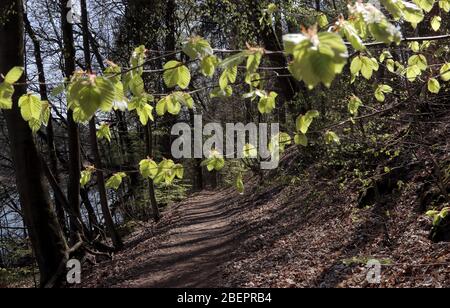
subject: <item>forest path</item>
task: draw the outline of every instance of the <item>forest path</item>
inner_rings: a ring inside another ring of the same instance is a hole
[[[154,250],[145,263],[129,268],[126,279],[119,284],[120,287],[143,287],[147,288],[154,287],[211,287],[220,285],[220,271],[218,266],[222,264],[233,247],[232,238],[232,232],[229,222],[229,216],[223,206],[227,196],[217,192],[203,192],[177,205],[175,210],[180,212],[178,220],[168,232],[167,236]]]

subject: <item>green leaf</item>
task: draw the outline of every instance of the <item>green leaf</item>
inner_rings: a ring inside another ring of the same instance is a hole
[[[409,46],[413,52],[420,52],[420,46],[419,42],[412,42],[408,44],[410,45]]]
[[[207,77],[212,77],[214,74],[219,61],[216,56],[212,55],[202,58],[201,65],[202,74]]]
[[[388,59],[386,62],[386,68],[387,68],[389,72],[394,73],[395,71],[395,61],[392,59]]]
[[[166,185],[170,185],[173,181],[177,175],[178,170],[180,166],[179,165],[175,165],[173,161],[171,160],[164,159],[158,166],[157,174],[155,175],[154,180],[153,178],[155,184],[159,184],[164,182]]]
[[[240,53],[233,55],[225,59],[220,63],[220,67],[227,69],[235,67],[237,67],[242,64],[247,57],[247,53],[245,52],[240,52]]]
[[[320,28],[325,28],[329,23],[327,16],[323,13],[320,13],[318,17],[317,18],[317,24],[318,24]]]
[[[191,79],[191,75],[189,69],[184,65],[180,62],[172,60],[174,61],[170,61],[164,65],[164,71],[163,78],[167,87],[172,88],[178,85],[182,89],[188,88]]]
[[[145,104],[142,106],[140,106],[136,108],[136,111],[139,117],[139,119],[142,125],[146,126],[148,124],[148,120],[154,121],[153,113],[153,107],[149,104]]]
[[[85,77],[76,80],[69,86],[68,93],[69,107],[78,113],[78,118],[81,122],[90,120],[95,113],[100,109],[105,112],[111,111],[116,95],[116,90],[114,84],[107,79],[103,77],[89,76],[89,80]],[[79,111],[74,109],[79,108]]]
[[[163,98],[157,103],[156,109],[158,116],[162,116],[167,112],[173,115],[178,115],[181,109],[181,105],[179,101],[172,95],[170,95]]]
[[[428,90],[432,93],[437,94],[439,93],[441,88],[440,84],[438,80],[434,78],[430,78],[428,81]]]
[[[421,8],[414,4],[409,2],[403,1],[403,7],[404,5],[403,12],[403,18],[407,21],[413,25],[413,27],[418,24],[422,22],[425,16]]]
[[[251,74],[256,72],[260,65],[262,57],[262,52],[258,51],[257,52],[250,54],[247,59],[247,72]]]
[[[135,68],[129,74],[133,76],[137,75],[141,76],[143,72],[143,66],[145,62],[146,54],[147,51],[144,45],[140,45],[139,47],[135,48],[135,49],[130,60],[130,64],[132,68]]]
[[[337,143],[335,144],[340,144],[340,139],[337,134],[332,131],[327,131],[325,134],[325,138],[326,144]]]
[[[5,82],[11,85],[17,82],[22,77],[24,70],[24,68],[22,67],[13,67],[7,74],[5,77],[4,82]]]
[[[354,116],[356,116],[358,113],[359,107],[363,105],[361,99],[356,96],[353,95],[350,99],[348,105],[348,109],[350,114]]]
[[[94,171],[93,167],[88,167],[87,169],[81,172],[80,179],[80,184],[83,189],[91,180],[93,169]]]
[[[19,100],[19,105],[23,119],[26,121],[30,121],[34,119],[35,120],[40,121],[41,118],[42,106],[41,100],[36,96],[28,94],[29,95],[23,95]]]
[[[305,115],[301,115],[297,118],[296,123],[296,129],[303,134],[305,134],[308,132],[310,125],[311,125],[314,118],[319,117],[319,112],[315,110],[310,110],[312,111],[308,111]]]
[[[198,58],[202,58],[213,55],[213,50],[210,45],[210,43],[206,40],[198,36],[195,36],[186,41],[183,45],[183,52],[189,56],[192,60],[194,60]]]
[[[244,186],[242,174],[239,174],[236,180],[236,187],[238,191],[240,194],[244,194],[245,188]]]
[[[289,65],[289,70],[296,80],[303,80],[311,90],[320,83],[322,83],[329,88],[336,75],[341,73],[347,61],[348,55],[348,50],[343,40],[338,34],[329,32],[323,32],[316,34],[312,33],[308,37],[304,35],[288,35],[283,37],[286,53],[293,55],[293,60]]]
[[[417,54],[419,55],[414,55],[409,58],[408,61],[408,65],[411,66],[417,66],[420,70],[424,71],[428,68],[428,64],[427,60],[425,56],[421,54]]]
[[[109,142],[111,142],[111,133],[109,125],[105,123],[102,123],[98,129],[96,133],[97,138],[100,140],[105,139]]]
[[[447,63],[443,65],[440,70],[441,79],[444,81],[449,81],[450,79],[450,63]]]
[[[426,12],[428,13],[432,10],[435,3],[435,0],[414,0],[412,1],[416,4]]]
[[[267,114],[271,113],[276,106],[276,99],[278,95],[278,94],[274,92],[270,92],[270,93],[260,98],[260,100],[258,104],[258,109],[261,114]]]
[[[309,146],[308,145],[308,139],[306,135],[302,134],[296,134],[294,138],[294,141],[296,145],[301,145],[305,147]]]
[[[111,189],[118,190],[118,189],[122,183],[123,179],[127,176],[125,173],[121,172],[115,174],[107,180],[106,184],[106,188]]]
[[[370,80],[373,75],[374,70],[375,71],[378,71],[379,67],[377,60],[373,58],[369,58],[365,56],[364,56],[362,57],[361,58],[362,65],[361,69],[361,73],[364,78],[368,80]]]
[[[179,179],[183,179],[184,175],[184,169],[183,165],[179,164],[175,164],[173,168],[173,172],[174,172],[176,177]]]
[[[214,170],[218,171],[222,170],[225,165],[225,161],[222,155],[217,150],[213,149],[206,160],[202,162],[201,166],[206,166],[208,171],[210,172]]]
[[[133,96],[139,96],[143,95],[145,91],[144,82],[141,76],[137,75],[134,75],[128,84],[128,86]]]
[[[388,93],[392,93],[393,90],[391,86],[380,84],[382,85],[378,85],[375,91],[375,98],[380,102],[384,102],[385,100],[385,94]]]
[[[416,78],[422,74],[422,70],[416,65],[412,65],[414,66],[408,66],[406,69],[406,76],[408,80],[412,82],[416,80]]]
[[[442,18],[439,16],[434,16],[431,21],[431,26],[434,31],[438,31],[440,29],[441,25]]]
[[[366,48],[363,41],[355,28],[350,22],[345,21],[340,24],[340,31],[351,44],[354,49],[358,51],[362,51],[366,49]]]
[[[448,0],[443,0],[439,1],[439,6],[444,12],[449,13],[450,11],[450,1]]]
[[[140,171],[141,175],[145,178],[154,178],[158,172],[158,166],[155,161],[154,161],[150,159],[143,159],[139,164]]]
[[[222,97],[231,97],[233,93],[233,88],[229,85],[223,90],[219,87],[214,88],[212,92],[211,91],[210,96],[211,98]]]
[[[219,80],[219,85],[222,90],[224,90],[228,87],[229,83],[235,83],[236,81],[238,69],[237,65],[233,67],[230,67],[224,70]]]
[[[361,71],[363,63],[362,62],[360,56],[356,57],[352,60],[350,68],[352,74],[355,75],[356,75]]]

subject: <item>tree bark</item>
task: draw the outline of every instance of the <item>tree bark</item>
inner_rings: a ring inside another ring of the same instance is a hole
[[[25,29],[33,43],[36,65],[38,73],[39,89],[40,95],[42,100],[48,101],[48,94],[46,84],[46,80],[43,62],[42,59],[41,48],[40,43],[30,23],[26,14],[24,14]],[[46,140],[49,153],[50,168],[58,186],[60,185],[60,180],[59,176],[57,159],[56,152],[56,147],[54,139],[53,120],[52,113],[50,116],[46,130],[47,136]],[[54,197],[56,213],[59,222],[65,234],[67,234],[66,225],[65,213],[62,205],[54,192]]]
[[[79,129],[78,125],[73,118],[73,111],[68,108],[67,112],[69,147],[69,158],[68,167],[69,171],[68,188],[68,200],[70,205],[77,217],[81,220],[80,200],[80,172],[81,168],[80,155],[80,150]],[[75,52],[73,32],[73,27],[67,18],[67,14],[71,11],[68,7],[68,3],[71,0],[61,0],[60,4],[61,8],[61,21],[63,40],[64,73],[66,78],[70,79],[76,69],[75,64]],[[76,223],[73,218],[70,222],[71,236],[71,240],[74,244],[79,241],[81,230],[77,230]]]
[[[155,193],[154,183],[152,179],[148,180],[150,203],[151,203],[153,219],[157,222],[160,220],[161,216],[160,212],[156,198]],[[152,131],[150,123],[146,123],[148,124],[145,127],[145,137],[146,151],[150,158],[151,157],[153,156],[153,150]]]
[[[4,115],[7,123],[12,157],[16,176],[17,188],[25,221],[40,272],[40,282],[43,286],[57,273],[61,263],[66,259],[67,246],[48,195],[48,189],[45,184],[42,164],[28,123],[23,120],[17,103],[20,96],[26,93],[25,76],[20,79],[21,85],[15,87],[12,110],[5,110]],[[0,12],[9,12],[4,24],[0,24],[0,73],[5,75],[13,66],[24,66],[24,45],[23,36],[24,32],[23,19],[23,0],[3,0],[0,4]]]
[[[100,196],[100,202],[103,216],[108,234],[111,238],[115,249],[119,250],[123,247],[123,243],[115,227],[111,212],[109,208],[105,184],[105,180],[103,172],[103,168],[100,154],[96,132],[96,117],[94,116],[89,123],[90,142],[92,154],[93,154],[95,163],[96,170],[97,184]],[[81,0],[81,11],[84,55],[85,59],[85,69],[90,72],[92,69],[89,35],[88,18],[86,0]]]

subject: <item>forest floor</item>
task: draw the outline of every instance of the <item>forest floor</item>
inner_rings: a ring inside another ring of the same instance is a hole
[[[433,243],[427,238],[430,228],[430,222],[423,214],[414,210],[416,206],[416,187],[412,184],[402,191],[394,192],[381,203],[362,209],[356,208],[357,193],[339,188],[334,179],[312,178],[299,184],[278,182],[271,184],[259,185],[255,178],[247,186],[246,195],[239,195],[233,188],[201,192],[180,203],[169,207],[160,223],[140,226],[127,240],[127,247],[111,260],[99,263],[85,272],[82,287],[450,287],[450,243]],[[366,280],[367,273],[366,264],[369,259],[377,259],[383,262],[381,284],[370,285]]]
[[[141,227],[129,240],[125,251],[115,256],[114,260],[99,264],[88,278],[87,286],[108,287],[208,287],[221,285],[221,275],[219,267],[227,258],[232,249],[232,232],[229,218],[223,206],[225,199],[221,193],[204,192],[196,195],[164,212],[163,220],[155,227],[151,224]],[[113,268],[113,274],[109,271]]]

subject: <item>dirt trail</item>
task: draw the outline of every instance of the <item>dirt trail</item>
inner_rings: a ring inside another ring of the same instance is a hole
[[[218,266],[224,262],[232,249],[231,230],[228,217],[222,203],[227,199],[221,193],[204,192],[191,198],[168,211],[168,216],[173,211],[177,212],[179,216],[169,229],[163,231],[156,229],[156,233],[163,233],[163,240],[150,250],[146,245],[152,238],[144,240],[139,239],[121,254],[117,255],[116,260],[111,263],[116,270],[113,276],[105,277],[101,273],[99,278],[101,286],[114,287],[207,287],[220,286],[220,276]]]

